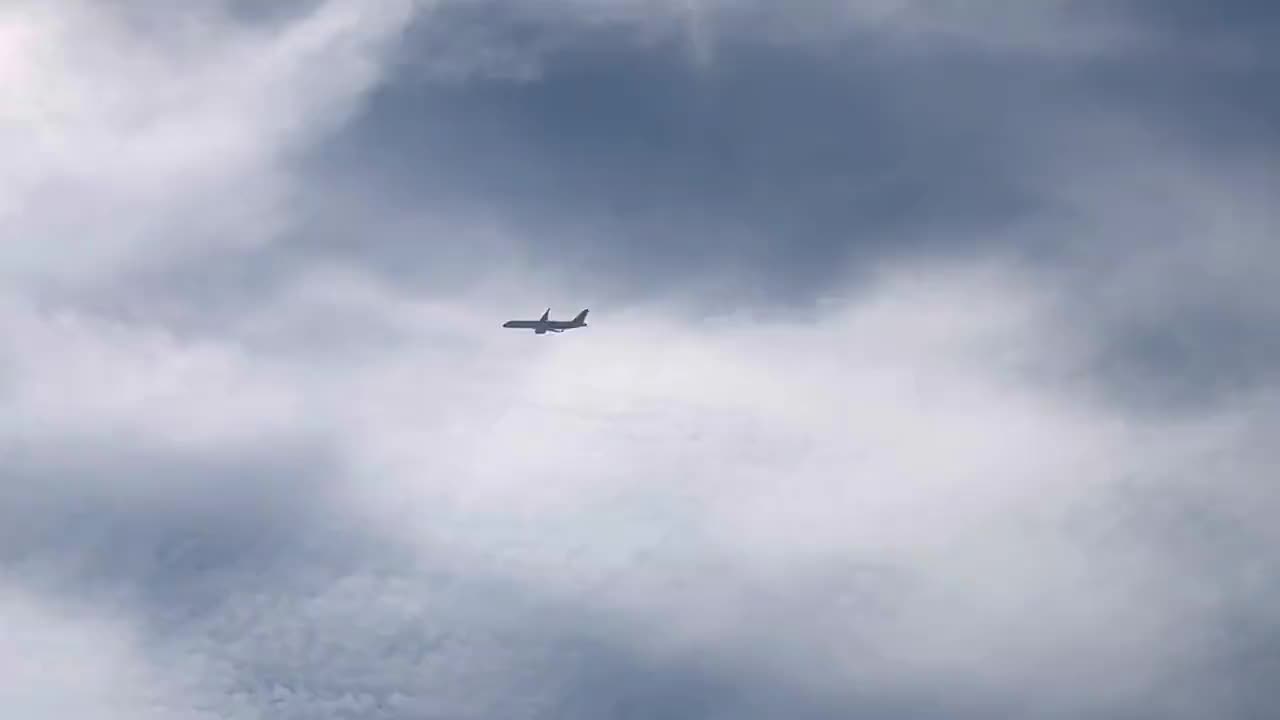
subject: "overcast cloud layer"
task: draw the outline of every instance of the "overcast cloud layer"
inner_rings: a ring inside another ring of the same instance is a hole
[[[302,0],[282,2],[10,2],[0,9],[0,609],[0,704],[18,718],[181,718],[1266,718],[1280,705],[1280,488],[1280,372],[1280,208],[1280,11],[1273,3],[1053,0],[956,4],[907,0],[560,0],[535,2]],[[590,306],[592,327],[548,338],[499,328],[550,306],[558,318]]]

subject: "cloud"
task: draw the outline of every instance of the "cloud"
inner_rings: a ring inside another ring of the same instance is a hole
[[[1273,322],[1271,157],[1222,150],[1143,99],[1114,103],[1091,75],[1098,65],[1128,68],[1166,32],[1163,14],[1102,15],[1057,25],[1083,4],[1049,4],[995,21],[922,3],[808,4],[782,18],[758,4],[361,5],[332,0],[259,15],[232,4],[9,9],[0,30],[24,51],[0,59],[10,95],[3,143],[17,158],[6,178],[6,288],[0,297],[1,611],[20,620],[0,696],[35,717],[82,702],[132,717],[596,717],[602,715],[868,717],[1252,717],[1271,707],[1277,643],[1274,468],[1275,382],[1263,329]],[[552,305],[557,315],[592,307],[592,327],[548,339],[500,330],[500,321]],[[666,38],[695,34],[695,62],[664,56]],[[767,31],[780,18],[796,23],[781,42]]]
[[[133,595],[146,587],[154,643],[202,662],[202,692],[302,716],[352,707],[487,714],[630,697],[647,707],[735,707],[720,688],[762,678],[793,707],[894,707],[926,688],[957,687],[950,703],[981,708],[1040,701],[1069,714],[1151,704],[1187,665],[1204,660],[1194,634],[1213,631],[1200,585],[1184,576],[1205,566],[1168,551],[1161,533],[1186,534],[1186,521],[1124,517],[1169,494],[1190,499],[1181,512],[1240,518],[1247,535],[1263,533],[1273,500],[1255,484],[1269,461],[1249,429],[1271,422],[1247,406],[1189,423],[1143,422],[1075,395],[1040,324],[1042,296],[1021,284],[1014,269],[999,264],[963,272],[952,267],[895,269],[858,301],[800,326],[729,319],[692,328],[660,305],[617,314],[561,344],[536,346],[486,330],[484,309],[442,311],[389,293],[365,301],[370,317],[402,318],[397,343],[377,343],[356,363],[341,355],[317,357],[290,345],[255,349],[234,388],[250,393],[254,373],[269,366],[286,390],[308,401],[309,421],[334,456],[317,466],[275,463],[234,449],[234,436],[219,439],[234,465],[183,446],[152,471],[114,459],[63,476],[72,486],[52,507],[76,503],[87,519],[60,510],[29,550],[81,555],[87,547],[115,548],[68,570],[82,592]],[[288,338],[299,327],[314,344],[305,285],[240,330]],[[569,690],[585,680],[601,643],[624,669],[606,688]],[[1241,578],[1221,587],[1219,600],[1268,622]],[[1202,508],[1200,477],[1225,453],[1239,458]],[[109,413],[86,402],[66,416],[110,429]],[[206,386],[223,370],[195,367],[187,385]],[[149,477],[160,483],[128,496],[124,478]],[[113,433],[115,449],[144,441]],[[56,541],[59,525],[80,530]]]
[[[367,13],[349,3],[328,2],[292,23],[263,31],[232,20],[221,3],[197,3],[180,10],[150,8],[133,13],[75,1],[54,7],[24,7],[5,10],[3,28],[11,51],[3,58],[6,175],[3,180],[4,266],[10,282],[44,281],[77,284],[183,253],[264,243],[281,230],[289,191],[286,162],[290,154],[343,121],[353,110],[353,102],[378,79],[378,51],[408,17],[408,3],[392,3]],[[164,13],[163,31],[145,22],[155,13]]]
[[[200,709],[201,700],[155,672],[129,625],[102,618],[99,613],[49,597],[36,596],[6,584],[0,592],[0,606],[6,619],[4,652],[0,653],[0,667],[6,679],[0,686],[0,699],[12,710],[34,720],[63,717],[68,713],[82,712],[105,718],[210,718],[220,716]]]
[[[1263,119],[1273,110],[1256,71],[1177,49],[1190,27],[1163,12],[1047,3],[1019,15],[1031,27],[1053,33],[1062,14],[1107,33],[1125,29],[1102,50],[1066,58],[1036,44],[1034,31],[1013,32],[977,12],[961,16],[995,38],[1029,37],[1017,49],[981,50],[981,42],[954,37],[908,53],[895,34],[856,35],[820,12],[788,7],[785,19],[827,29],[835,41],[798,35],[775,42],[768,33],[780,25],[738,3],[721,9],[730,18],[708,23],[720,34],[719,61],[699,70],[681,57],[678,31],[661,23],[677,11],[664,3],[628,15],[628,3],[589,5],[614,21],[597,24],[583,4],[555,3],[507,11],[485,3],[445,4],[412,30],[412,56],[430,67],[474,67],[447,38],[480,36],[461,44],[486,58],[520,52],[512,70],[458,72],[465,82],[435,83],[405,63],[324,156],[346,179],[307,239],[343,257],[430,289],[518,259],[540,273],[564,272],[566,283],[606,277],[591,290],[619,298],[678,289],[728,306],[753,293],[755,303],[806,302],[846,279],[848,265],[871,265],[886,254],[962,254],[994,245],[1052,253],[1069,263],[1096,247],[1147,262],[1126,233],[1112,233],[1106,218],[1114,206],[1154,202],[1150,182],[1169,185],[1161,193],[1230,195],[1243,177],[1266,178],[1272,154]],[[1128,169],[1152,161],[1179,175],[1133,185]],[[344,240],[374,222],[384,229],[375,241],[354,245]],[[893,14],[902,21],[946,13],[932,4]],[[1083,189],[1066,174],[1113,190],[1081,202]],[[1266,228],[1266,205],[1251,200],[1245,213]],[[1187,147],[1221,149],[1211,165]],[[537,251],[500,237],[535,237]],[[1075,217],[1097,215],[1078,228]]]

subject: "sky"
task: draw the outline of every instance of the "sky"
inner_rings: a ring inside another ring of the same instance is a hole
[[[1280,485],[1280,334],[1280,207],[1280,7],[1257,0],[1037,0],[1023,3],[904,0],[360,0],[21,1],[0,6],[0,649],[0,704],[26,719],[497,718],[1269,718],[1280,701]],[[588,328],[546,337],[500,328],[549,308],[557,319],[591,308]]]

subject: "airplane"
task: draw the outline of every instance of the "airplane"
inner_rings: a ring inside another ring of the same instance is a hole
[[[550,307],[543,314],[539,320],[510,320],[503,324],[503,328],[533,329],[536,334],[544,334],[548,332],[559,333],[572,329],[586,326],[586,320],[589,310],[585,309],[570,321],[554,321],[549,319]]]

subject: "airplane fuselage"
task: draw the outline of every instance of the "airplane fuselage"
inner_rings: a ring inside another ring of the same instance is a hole
[[[576,323],[569,321],[546,321],[546,322],[535,320],[512,320],[503,324],[503,328],[530,329],[534,330],[538,334],[542,334],[548,332],[562,332],[566,330],[581,327],[586,327],[585,323]]]
[[[588,311],[583,309],[573,320],[565,321],[555,321],[549,319],[549,308],[539,320],[513,320],[503,323],[503,328],[530,329],[537,334],[544,334],[548,332],[556,333],[587,326],[585,321]]]

